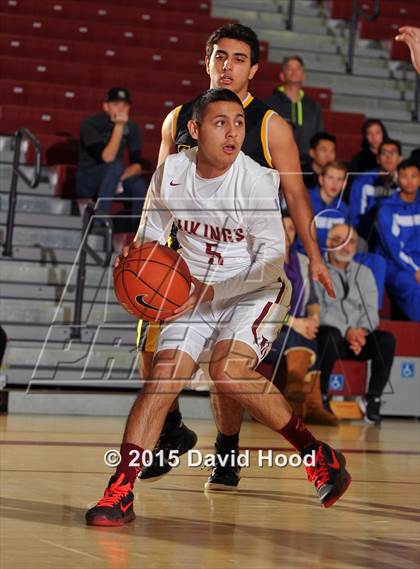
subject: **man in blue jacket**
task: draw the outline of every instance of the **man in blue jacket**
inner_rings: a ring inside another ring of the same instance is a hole
[[[378,152],[378,168],[374,171],[358,176],[354,181],[351,188],[349,204],[350,208],[351,223],[356,229],[361,237],[368,241],[373,237],[373,233],[378,206],[383,199],[388,197],[397,189],[397,167],[401,160],[401,142],[394,140],[388,140],[380,145]]]
[[[393,298],[409,319],[415,321],[420,321],[420,176],[420,170],[418,164],[411,160],[405,160],[398,165],[398,173],[399,191],[383,202],[378,214],[378,222],[379,242],[377,248],[378,252],[384,256],[387,262],[386,275],[386,287]]]
[[[308,190],[312,206],[314,217],[314,222],[313,231],[316,227],[316,234],[321,251],[325,251],[328,232],[334,225],[347,223],[349,219],[349,208],[344,202],[342,198],[346,182],[347,172],[346,166],[342,162],[333,161],[325,165],[319,178],[319,184]],[[305,253],[302,242],[299,237],[296,247],[299,252]]]

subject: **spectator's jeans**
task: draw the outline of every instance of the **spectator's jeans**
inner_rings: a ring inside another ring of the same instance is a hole
[[[76,192],[79,197],[88,198],[97,198],[98,202],[96,210],[96,213],[101,215],[109,213],[112,205],[112,199],[115,195],[118,184],[125,168],[123,161],[116,161],[114,162],[104,163],[87,168],[82,169],[78,169],[76,177]],[[140,176],[133,176],[122,181],[124,192],[118,195],[119,198],[135,198],[131,200],[131,214],[137,218],[140,216],[147,190],[147,185],[144,179]]]
[[[376,330],[370,333],[366,337],[366,343],[363,347],[359,355],[356,356],[350,348],[348,343],[337,328],[329,326],[321,326],[317,335],[318,353],[318,360],[316,366],[321,372],[321,390],[323,395],[327,394],[329,382],[329,378],[336,360],[341,358],[362,361],[371,360],[371,374],[367,391],[367,397],[380,397],[388,381],[393,361],[396,343],[394,337],[391,333],[384,331]]]

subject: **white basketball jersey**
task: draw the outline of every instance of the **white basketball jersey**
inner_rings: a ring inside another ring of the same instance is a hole
[[[277,171],[263,167],[241,152],[227,172],[220,177],[206,180],[199,177],[196,170],[197,147],[168,157],[156,171],[151,182],[136,239],[142,242],[155,240],[165,244],[173,223],[178,227],[177,238],[182,249],[180,253],[187,263],[192,274],[201,281],[214,284],[215,298],[233,297],[263,287],[276,281],[281,275],[284,279],[283,266],[285,239],[278,197],[279,179]]]

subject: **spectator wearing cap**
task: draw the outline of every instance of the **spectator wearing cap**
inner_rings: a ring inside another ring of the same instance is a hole
[[[79,197],[98,199],[96,213],[101,215],[109,213],[112,203],[112,199],[118,191],[119,197],[130,198],[133,228],[137,226],[147,188],[146,182],[141,176],[142,169],[141,162],[141,136],[139,126],[129,117],[131,106],[131,98],[128,90],[121,87],[113,87],[109,91],[103,104],[103,111],[82,121],[80,128],[79,159],[76,181],[76,190]],[[123,154],[128,149],[129,165],[125,167]]]
[[[322,131],[315,134],[311,139],[309,152],[310,160],[302,165],[302,172],[305,185],[309,189],[319,184],[319,177],[322,173],[322,169],[326,166],[327,163],[332,162],[336,160],[336,137],[333,135]]]
[[[300,56],[294,55],[283,60],[280,73],[281,84],[266,101],[266,104],[291,124],[294,130],[295,139],[300,152],[301,162],[306,162],[309,158],[310,139],[318,132],[324,130],[322,113],[320,105],[305,93],[302,87],[305,79],[305,75],[304,62]]]

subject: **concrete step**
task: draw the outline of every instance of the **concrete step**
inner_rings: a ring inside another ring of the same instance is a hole
[[[15,217],[15,226],[24,226],[34,228],[59,228],[62,230],[76,230],[80,233],[82,225],[82,221],[79,216],[63,215],[49,214],[45,213],[41,214],[33,215],[32,212],[26,213],[22,213],[18,212]],[[0,225],[6,225],[7,219],[7,211],[0,211]]]
[[[58,197],[50,197],[39,195],[33,195],[29,193],[20,192],[18,194],[16,211],[20,213],[41,213],[53,215],[71,215],[71,201],[62,199]],[[0,210],[7,211],[9,204],[9,192],[4,192],[3,189],[0,193]]]
[[[416,147],[420,147],[420,124],[412,122],[410,123],[401,123],[401,121],[386,120],[385,123],[388,130],[391,136],[396,139],[403,140],[412,145]]]
[[[260,35],[260,30],[273,30],[278,31],[286,29],[287,13],[276,13],[253,10],[242,9],[240,13],[240,20],[242,24],[251,27]],[[298,33],[303,32],[309,32],[313,34],[326,34],[326,22],[317,15],[313,16],[307,16],[295,14],[293,21],[293,31]],[[213,12],[214,16],[234,19],[238,17],[238,8],[214,7]]]
[[[17,299],[8,299],[0,298],[0,311],[2,323],[29,322],[33,323],[54,324],[69,324],[73,322],[74,303],[66,301],[60,304],[45,300],[40,300],[34,299],[30,301]],[[134,321],[133,317],[117,304],[93,303],[87,303],[83,304],[82,319],[82,324],[96,325],[99,324],[119,324]]]
[[[70,265],[74,264],[77,253],[77,249],[68,249],[49,247],[41,246],[13,246],[13,259],[25,261],[37,262],[42,266],[53,266],[70,264]],[[87,265],[92,266],[96,265],[95,261],[89,256],[87,258]],[[97,251],[100,257],[104,258],[105,254],[100,251]]]
[[[257,7],[259,12],[266,12],[277,13],[275,12],[287,13],[289,0],[258,0],[258,3],[253,0],[213,0],[211,4],[211,12],[212,16],[216,16],[217,10],[224,9],[235,9],[237,13],[243,10],[253,10]],[[321,10],[318,3],[312,0],[300,0],[295,3],[295,15],[316,16]]]
[[[72,285],[76,284],[77,272],[77,266],[67,265],[58,265],[51,267],[41,266],[35,262],[22,262],[18,260],[12,260],[4,257],[0,257],[0,265],[1,279],[3,283],[8,283],[15,282],[32,284],[33,286],[40,285],[63,285],[67,284]],[[103,283],[112,282],[113,261],[107,269],[96,265],[88,268],[86,272],[86,286],[96,286],[102,281]]]
[[[79,248],[82,239],[81,230],[76,228],[64,228],[38,227],[32,228],[30,220],[26,226],[17,225],[14,229],[13,238],[13,244],[16,246],[26,246],[30,244],[33,246],[39,246],[53,248],[65,248],[74,250]],[[103,237],[97,235],[93,235],[88,237],[91,246],[103,252]],[[0,225],[0,242],[4,242],[6,227],[5,225]],[[75,220],[74,225],[81,222],[76,218],[71,218]],[[5,220],[6,214],[3,215]]]
[[[6,371],[6,386],[15,386],[26,387],[31,391],[35,387],[41,387],[46,389],[50,389],[66,387],[78,387],[82,391],[86,388],[95,388],[100,391],[105,391],[111,389],[122,389],[120,390],[132,389],[138,391],[141,386],[140,379],[133,370],[132,378],[125,370],[120,371],[115,369],[108,378],[102,378],[102,369],[91,369],[81,378],[81,370],[67,369],[62,367],[55,371],[53,368],[39,368],[34,375],[34,366],[23,366],[22,365],[9,367]],[[64,396],[61,392],[61,397],[66,399],[67,393]],[[58,411],[51,411],[54,415]]]
[[[61,299],[64,291],[64,285],[35,285],[32,283],[8,282],[4,282],[0,280],[0,287],[2,298],[9,299],[22,299],[31,300],[35,296],[37,300],[48,300],[57,304]],[[93,286],[85,286],[84,293],[84,302],[107,302],[110,304],[118,304],[113,291],[112,281],[111,286],[107,286],[107,283],[97,287]],[[65,292],[64,301],[72,301],[75,299],[76,285],[69,285]]]
[[[363,77],[352,75],[350,78],[346,73],[338,74],[323,72],[316,73],[308,71],[306,78],[307,84],[312,86],[327,87],[333,90],[334,94],[352,94],[362,96],[368,96],[378,98],[401,99],[400,89],[397,81],[390,79],[373,78]]]
[[[265,30],[261,29],[258,34],[260,39],[270,42],[269,59],[276,61],[280,61],[285,57],[278,54],[279,50],[287,49],[299,54],[305,59],[306,52],[330,53],[333,54],[340,52],[341,40],[335,38],[331,36],[326,36],[318,34],[301,34],[291,31],[283,31]],[[272,54],[278,53],[276,57]]]
[[[28,185],[23,180],[19,178],[17,188],[18,193],[26,193],[30,192],[31,195],[36,196],[54,196],[54,188],[50,183],[47,173],[42,178],[40,183],[35,189],[29,189]],[[0,164],[0,185],[2,192],[9,192],[12,178],[12,169],[11,165],[5,164]],[[31,179],[33,175],[33,168],[29,166],[22,166],[22,169]]]
[[[17,345],[21,346],[23,342],[37,343],[45,341],[48,346],[61,345],[70,339],[72,328],[68,325],[57,325],[18,323],[9,323],[5,328],[8,338]],[[80,342],[84,344],[92,345],[93,343],[99,345],[105,344],[113,346],[118,346],[123,345],[134,346],[137,333],[137,322],[133,321],[119,326],[108,325],[100,326],[85,326],[80,328],[81,334],[81,340],[73,340],[74,343]]]
[[[20,367],[32,367],[34,378],[43,379],[52,379],[57,378],[61,369],[74,372],[74,376],[82,379],[128,379],[132,376],[138,380],[138,354],[134,346],[129,347],[93,346],[86,345],[78,349],[74,346],[67,346],[63,349],[52,349],[48,345],[45,349],[42,344],[37,347],[23,346],[8,346],[5,360],[8,366],[18,365]]]
[[[406,101],[395,101],[379,99],[368,97],[358,96],[352,93],[351,95],[335,94],[333,98],[332,109],[336,111],[359,112],[364,113],[368,116],[373,116],[380,119],[390,119],[404,121],[408,124],[411,119],[411,104]],[[410,140],[407,136],[403,139],[407,141]]]

